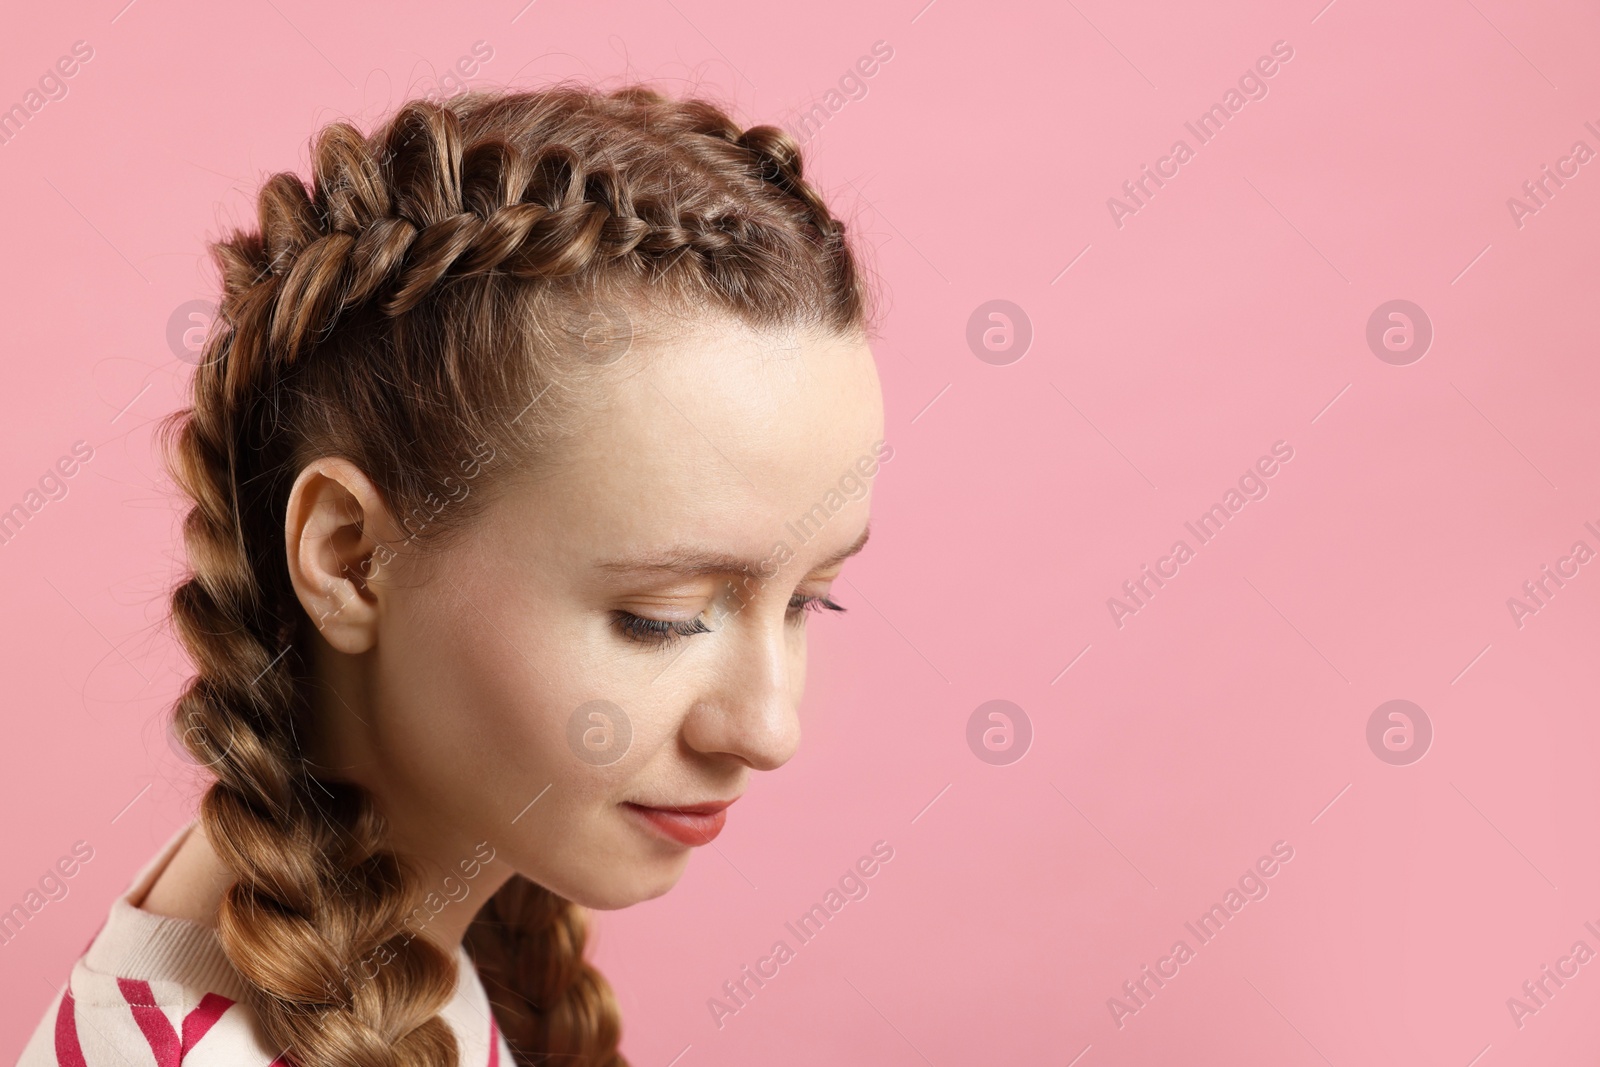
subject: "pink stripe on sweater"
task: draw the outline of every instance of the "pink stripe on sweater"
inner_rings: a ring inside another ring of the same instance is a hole
[[[147,981],[117,978],[118,987],[129,1004],[135,1020],[150,1046],[158,1067],[178,1067],[186,1056],[235,1001],[214,993],[206,993],[196,1008],[192,1009],[183,1019],[181,1040],[164,1013],[157,1004],[152,990]]]
[[[220,1018],[225,1011],[233,1005],[234,1001],[218,994],[207,992],[196,1008],[190,1011],[183,1021],[182,1030],[182,1054],[186,1056]]]
[[[76,1027],[74,999],[69,989],[65,991],[59,1004],[55,1025],[55,1052],[59,1067],[87,1067],[81,1048]]]
[[[133,1017],[149,1044],[158,1067],[177,1067],[181,1063],[182,1051],[180,1041],[169,1020],[157,1005],[149,983],[142,980],[118,978],[117,985],[130,1006]]]

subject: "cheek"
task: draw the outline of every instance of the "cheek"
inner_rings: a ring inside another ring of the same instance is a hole
[[[619,646],[589,612],[556,597],[536,597],[531,590],[470,581],[434,584],[427,606],[417,603],[405,630],[384,637],[390,660],[379,669],[389,690],[380,706],[393,711],[394,728],[386,733],[384,762],[404,768],[409,786],[430,796],[440,810],[474,822],[515,818],[536,795],[541,812],[562,811],[569,816],[611,805],[653,753],[671,740],[677,687],[667,657],[656,658]]]
[[[416,591],[394,615],[380,642],[381,759],[387,771],[403,777],[407,790],[424,796],[443,813],[505,825],[546,783],[567,796],[581,784],[571,780],[575,763],[565,745],[565,718],[580,701],[583,682],[559,619],[532,609],[509,610],[504,594],[446,580]],[[539,618],[537,628],[519,621]]]

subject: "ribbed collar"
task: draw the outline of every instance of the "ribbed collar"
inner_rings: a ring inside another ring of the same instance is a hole
[[[128,889],[112,903],[107,919],[72,973],[75,997],[96,1000],[96,989],[79,987],[111,986],[114,978],[140,979],[157,983],[175,983],[190,990],[215,992],[236,1002],[245,1001],[248,985],[226,956],[215,929],[187,919],[158,915],[135,906],[131,901],[142,900],[199,820],[182,825],[135,875]],[[461,1064],[484,1063],[489,1056],[490,1006],[479,976],[464,946],[458,946],[456,995],[440,1010],[461,1044]]]

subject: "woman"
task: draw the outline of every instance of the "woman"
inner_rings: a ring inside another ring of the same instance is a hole
[[[312,189],[291,173],[273,175],[259,194],[259,232],[235,232],[211,247],[224,277],[219,319],[195,378],[192,404],[163,426],[173,476],[193,503],[183,527],[193,575],[172,592],[173,619],[198,671],[175,706],[174,733],[212,776],[198,813],[133,880],[41,1022],[21,1064],[359,1065],[620,1064],[618,1010],[606,981],[584,960],[584,908],[617,909],[667,893],[758,771],[781,767],[798,745],[807,612],[844,609],[829,593],[845,559],[866,543],[870,479],[887,457],[865,279],[836,219],[805,179],[794,141],[771,125],[743,130],[715,106],[632,88],[612,93],[561,87],[409,102],[369,138],[338,122],[317,136]]]

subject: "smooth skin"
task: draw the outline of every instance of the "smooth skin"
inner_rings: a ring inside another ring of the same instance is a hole
[[[373,571],[374,550],[403,540],[373,483],[343,458],[320,458],[301,471],[290,494],[285,531],[292,580],[301,603],[320,628],[314,647],[316,736],[307,747],[318,768],[366,785],[389,822],[393,847],[417,863],[434,895],[422,933],[453,952],[478,908],[515,872],[589,908],[616,909],[665,894],[682,875],[692,850],[657,833],[623,805],[680,806],[740,796],[754,772],[780,768],[797,751],[808,623],[839,624],[801,598],[825,596],[868,528],[870,483],[857,466],[883,437],[882,392],[870,349],[861,339],[817,334],[772,335],[716,320],[672,342],[628,353],[634,360],[537,479],[510,478],[474,529],[442,555],[400,556]],[[214,926],[217,903],[231,878],[199,829],[189,834],[139,907]],[[596,699],[621,707],[633,735],[624,755],[605,766],[579,757],[568,744],[568,724],[576,709]],[[617,612],[690,626],[698,616],[711,629],[657,646],[629,638],[616,622]],[[678,550],[741,560],[746,573],[680,573],[643,563]],[[789,527],[841,488],[841,480],[854,491],[804,542]]]

